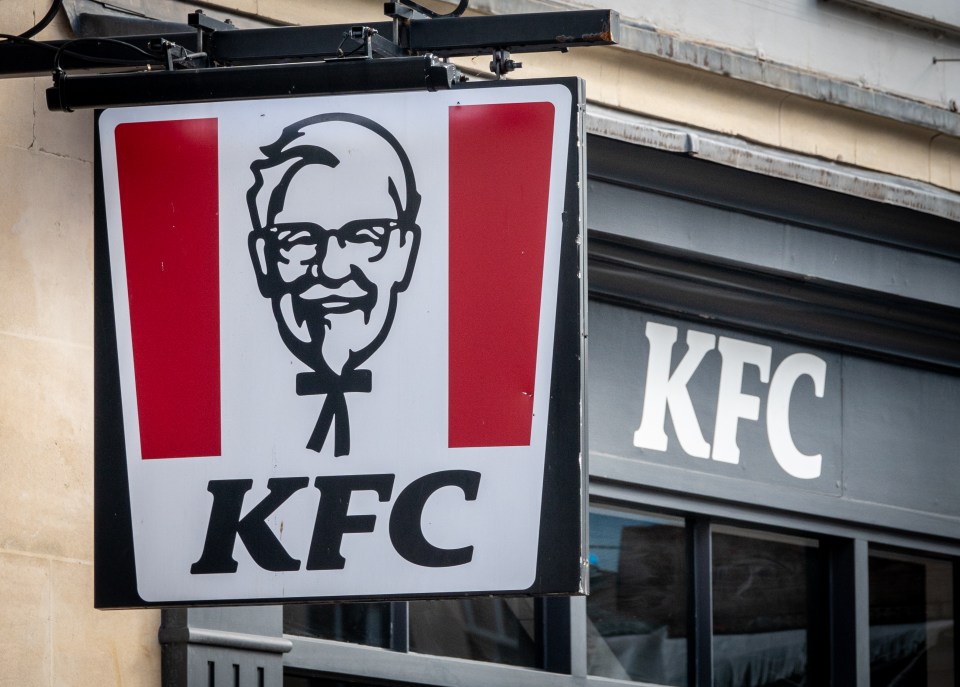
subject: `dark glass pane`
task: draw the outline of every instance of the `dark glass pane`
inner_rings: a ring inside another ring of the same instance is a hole
[[[713,557],[712,582],[713,586],[714,672],[714,687],[790,687],[816,684],[810,678],[808,633],[818,630],[812,626],[811,606],[818,604],[813,594],[820,571],[817,542],[796,537],[736,528],[715,526],[712,535]]]
[[[410,650],[419,653],[493,662],[534,668],[538,664],[535,640],[533,599],[518,599],[478,598],[471,599],[409,602]]]
[[[953,566],[951,562],[871,548],[869,558],[869,576],[871,687],[955,687]]]
[[[322,639],[335,640],[381,647],[388,647],[390,639],[390,603],[331,603],[329,604],[292,604],[284,606],[283,617],[284,633]]]
[[[687,645],[687,580],[685,532],[683,520],[659,515],[610,510],[593,510],[590,514],[590,595],[587,601],[588,625],[588,672],[593,675],[676,686],[686,685]]]

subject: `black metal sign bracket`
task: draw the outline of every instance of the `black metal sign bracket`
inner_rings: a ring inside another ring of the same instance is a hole
[[[47,93],[48,107],[57,110],[152,103],[281,96],[294,94],[451,87],[465,78],[447,59],[452,57],[491,55],[490,69],[498,79],[523,65],[511,58],[511,53],[566,51],[571,47],[616,44],[619,39],[619,14],[610,10],[583,10],[495,16],[462,16],[469,0],[461,0],[449,14],[439,14],[411,0],[385,3],[385,13],[392,20],[364,25],[331,25],[240,29],[198,11],[190,14],[184,32],[114,37],[86,37],[63,41],[35,41],[21,37],[0,42],[0,77],[54,75],[54,83]]]

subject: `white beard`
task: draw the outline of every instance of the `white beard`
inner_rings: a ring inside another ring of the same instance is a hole
[[[370,345],[383,329],[389,309],[389,294],[379,296],[367,322],[363,312],[359,310],[343,313],[328,314],[324,327],[324,333],[320,348],[323,361],[335,375],[342,375],[344,369],[355,355]],[[299,321],[294,313],[292,295],[284,294],[281,299],[280,307],[286,327],[299,339],[307,344],[312,342],[310,333],[305,322]]]

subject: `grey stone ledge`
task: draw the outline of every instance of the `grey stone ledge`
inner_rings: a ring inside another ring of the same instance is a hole
[[[688,155],[719,164],[911,209],[960,222],[960,194],[926,183],[755,144],[734,137],[668,124],[657,120],[589,103],[586,110],[585,125],[587,133],[625,142]]]

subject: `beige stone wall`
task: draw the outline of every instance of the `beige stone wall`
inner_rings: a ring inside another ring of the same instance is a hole
[[[98,611],[93,608],[93,348],[93,215],[92,114],[56,114],[47,112],[43,95],[50,79],[0,79],[0,467],[0,687],[160,685],[158,611]],[[0,1],[0,30],[18,33],[30,27],[47,6],[47,0]],[[66,23],[56,24],[40,37],[51,38],[63,35]]]

